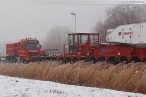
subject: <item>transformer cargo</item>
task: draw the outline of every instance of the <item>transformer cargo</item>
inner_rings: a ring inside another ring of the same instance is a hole
[[[137,23],[135,24],[123,25],[116,27],[118,28],[112,29],[108,29],[107,32],[106,40],[109,42],[121,43],[132,44],[146,44],[146,37],[145,39],[146,33],[146,23]]]

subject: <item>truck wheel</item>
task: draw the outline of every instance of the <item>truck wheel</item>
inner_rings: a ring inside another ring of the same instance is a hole
[[[30,63],[30,61],[28,60],[26,60],[26,64]]]
[[[24,60],[23,58],[22,63],[27,64],[27,60],[25,58]]]

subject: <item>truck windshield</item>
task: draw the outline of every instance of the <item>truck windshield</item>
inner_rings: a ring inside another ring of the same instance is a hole
[[[28,42],[27,40],[26,47],[26,48],[31,49],[36,49],[41,48],[38,46],[40,46],[38,41],[36,40],[29,40]]]

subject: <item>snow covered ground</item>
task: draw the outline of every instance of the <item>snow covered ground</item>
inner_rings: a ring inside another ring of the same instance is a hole
[[[17,78],[4,76],[0,76],[0,97],[146,97],[146,95],[142,94],[136,93],[125,92],[112,90],[106,89],[97,88],[85,87],[70,85],[61,84],[48,81],[31,80],[27,79]]]

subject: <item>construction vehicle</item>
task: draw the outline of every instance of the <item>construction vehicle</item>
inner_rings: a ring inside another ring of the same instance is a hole
[[[104,41],[105,42],[101,41],[104,39],[97,33],[72,33],[68,34],[68,43],[64,45],[64,54],[62,54],[59,58],[59,60],[61,60],[64,62],[75,62],[80,60],[96,62],[99,61],[105,61],[109,62],[113,64],[116,64],[120,62],[129,62],[133,61],[135,62],[146,61],[146,47],[143,45],[146,43],[146,39],[144,38],[146,35],[144,32],[146,31],[146,23],[141,23],[139,24],[135,24],[123,25],[118,27],[114,29],[110,29],[107,31],[106,42]]]
[[[21,62],[26,63],[33,62],[39,60],[43,57],[45,56],[45,51],[41,50],[41,45],[40,45],[38,40],[37,39],[27,38],[25,39],[21,39],[20,42],[14,43],[6,44],[6,60],[9,62]]]

